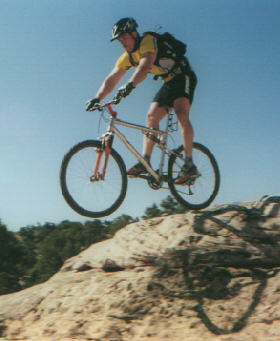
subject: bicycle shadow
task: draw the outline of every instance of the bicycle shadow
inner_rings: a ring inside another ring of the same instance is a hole
[[[198,303],[192,308],[204,324],[211,332],[217,335],[228,334],[240,331],[247,325],[249,317],[253,314],[261,299],[269,278],[275,276],[280,270],[280,247],[279,243],[280,237],[280,197],[269,197],[260,201],[259,205],[250,208],[239,205],[233,205],[197,213],[193,227],[196,234],[190,242],[193,246],[183,250],[175,250],[170,253],[168,263],[181,267],[185,285],[185,292],[181,294],[172,290],[166,291],[167,295],[179,298],[192,299]],[[210,236],[209,241],[203,246],[199,245],[201,239]],[[269,219],[273,220],[272,225],[265,227]],[[217,237],[217,244],[212,240]]]

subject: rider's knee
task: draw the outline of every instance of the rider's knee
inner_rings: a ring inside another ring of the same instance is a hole
[[[159,107],[157,104],[153,103],[152,104],[147,114],[146,118],[146,122],[149,127],[158,127],[160,121],[165,117],[166,113],[167,113],[165,108]]]
[[[178,98],[174,103],[174,110],[179,120],[180,119],[185,120],[189,118],[190,107],[190,103],[188,99],[186,98]]]
[[[148,127],[154,127],[154,128],[158,127],[160,119],[159,115],[158,115],[154,112],[148,112],[147,116],[146,117],[146,123]]]
[[[189,125],[190,123],[189,116],[189,112],[186,110],[182,110],[177,112],[176,113],[178,121],[179,124],[184,125]]]
[[[154,112],[148,112],[146,118],[147,123],[150,123],[156,121],[156,114],[155,116]]]

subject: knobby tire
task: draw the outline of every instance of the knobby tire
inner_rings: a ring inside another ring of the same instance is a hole
[[[89,180],[93,172],[95,161],[97,156],[96,149],[100,148],[102,142],[94,140],[88,140],[79,143],[70,149],[68,153],[64,156],[61,166],[60,173],[60,184],[63,197],[71,208],[80,215],[92,218],[97,218],[109,215],[116,211],[122,203],[126,195],[127,187],[127,181],[126,168],[124,162],[118,153],[112,148],[109,157],[105,180],[93,182]]]
[[[218,165],[213,154],[209,150],[208,148],[199,143],[194,142],[193,147],[193,160],[198,169],[201,174],[194,182],[193,186],[190,187],[193,194],[190,194],[189,186],[177,185],[174,182],[175,178],[177,177],[184,162],[182,159],[184,149],[182,145],[177,149],[176,154],[172,154],[169,158],[168,165],[168,185],[171,193],[177,201],[190,210],[199,210],[208,207],[214,200],[219,190],[220,182],[220,174]]]

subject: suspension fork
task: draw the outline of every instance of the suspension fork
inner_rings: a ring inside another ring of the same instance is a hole
[[[97,157],[95,162],[94,169],[92,176],[90,178],[91,182],[100,181],[101,179],[101,181],[105,179],[106,171],[108,163],[108,160],[112,149],[112,145],[114,136],[111,132],[107,132],[101,139],[101,147],[96,149]],[[101,160],[104,153],[105,157],[104,155],[104,161],[103,163],[101,173],[99,170],[101,167]]]

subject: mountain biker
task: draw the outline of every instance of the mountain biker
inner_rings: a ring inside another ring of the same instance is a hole
[[[133,18],[122,18],[113,27],[111,41],[118,40],[121,44],[125,51],[118,59],[113,69],[105,79],[97,92],[95,97],[86,103],[86,109],[87,111],[94,107],[110,93],[111,93],[120,80],[131,67],[135,67],[135,70],[127,83],[119,88],[116,97],[119,98],[125,97],[131,93],[136,87],[140,83],[147,77],[148,73],[154,74],[158,77],[162,77],[164,84],[155,96],[148,111],[146,119],[146,125],[150,128],[158,129],[160,120],[166,115],[169,109],[173,107],[178,119],[183,144],[185,153],[185,162],[178,176],[174,181],[177,184],[183,184],[188,180],[190,176],[197,175],[197,169],[192,160],[193,136],[193,129],[189,119],[189,113],[197,81],[196,76],[185,56],[178,62],[171,58],[159,58],[160,52],[158,49],[157,39],[150,32],[141,37],[137,30],[138,25]],[[143,156],[149,164],[155,142],[149,136],[145,136],[143,142]],[[127,175],[136,176],[147,172],[146,168],[139,162],[127,171]]]

